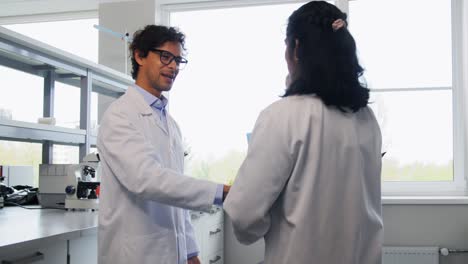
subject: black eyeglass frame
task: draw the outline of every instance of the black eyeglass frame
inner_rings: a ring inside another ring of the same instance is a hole
[[[188,60],[180,56],[176,56],[170,52],[168,51],[155,48],[149,48],[150,51],[158,53],[160,56],[160,60],[164,65],[168,65],[174,61],[174,59],[176,63],[179,68],[180,68],[181,64],[184,66],[188,63]],[[172,58],[168,61],[170,62],[165,63],[163,60],[163,56],[169,56]]]

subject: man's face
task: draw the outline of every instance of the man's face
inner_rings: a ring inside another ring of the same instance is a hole
[[[152,93],[158,96],[165,91],[170,91],[177,75],[178,75],[179,69],[175,60],[173,60],[168,64],[162,63],[173,56],[181,56],[182,52],[182,45],[178,42],[165,42],[161,47],[153,47],[159,51],[149,51],[147,57],[141,58],[137,60],[140,65],[137,80],[140,80],[140,85],[146,89],[150,88]]]

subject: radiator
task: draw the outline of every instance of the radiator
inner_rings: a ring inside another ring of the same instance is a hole
[[[439,264],[439,247],[383,247],[383,264]]]

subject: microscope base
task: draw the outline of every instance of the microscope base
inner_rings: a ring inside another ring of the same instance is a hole
[[[97,199],[66,199],[65,202],[65,208],[68,209],[92,209],[97,210],[99,206],[99,200]]]

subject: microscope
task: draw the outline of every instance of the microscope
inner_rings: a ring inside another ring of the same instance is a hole
[[[100,159],[98,154],[92,153],[84,157],[82,162],[78,164],[69,166],[67,171],[65,192],[66,196],[65,201],[65,209],[86,209],[97,210],[99,202],[98,195],[98,189],[100,185],[99,177],[99,163]]]

